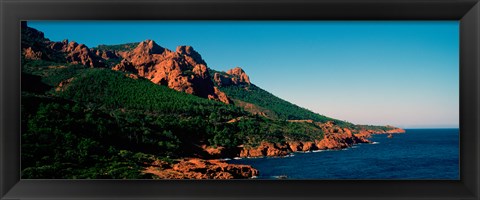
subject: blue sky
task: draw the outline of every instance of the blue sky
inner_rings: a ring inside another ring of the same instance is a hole
[[[54,41],[67,39],[94,47],[100,44],[117,44],[142,41],[146,39],[155,40],[159,45],[173,50],[180,45],[190,45],[200,53],[210,68],[225,71],[236,66],[242,67],[247,73],[253,83],[281,98],[321,114],[359,124],[392,125],[408,128],[458,127],[459,121],[459,25],[457,21],[326,21],[285,21],[281,22],[263,21],[143,21],[107,21],[103,22],[71,21],[30,21],[28,25],[44,32],[46,37]]]

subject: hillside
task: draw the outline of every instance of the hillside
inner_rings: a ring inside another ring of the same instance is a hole
[[[92,49],[72,41],[53,42],[44,37],[43,33],[22,24],[22,178],[249,178],[260,173],[249,166],[228,164],[211,159],[239,157],[284,156],[291,152],[345,148],[357,143],[365,143],[370,133],[396,131],[396,127],[382,126],[359,126],[317,114],[283,100],[250,83],[248,75],[239,67],[225,72],[219,72],[209,68],[199,53],[189,46],[180,46],[174,51],[161,47],[151,40],[121,45],[102,45]]]
[[[214,80],[215,84],[231,98],[238,101],[255,105],[257,105],[260,110],[263,109],[263,113],[271,118],[286,120],[305,120],[309,119],[318,122],[324,123],[329,121],[333,121],[339,126],[353,128],[355,125],[347,122],[331,118],[315,113],[307,109],[298,106],[282,99],[262,89],[249,81],[249,79],[245,72],[241,68],[237,67],[236,70],[229,73],[217,71],[211,69],[210,72],[212,77],[222,77]],[[225,83],[227,79],[233,79],[244,75],[248,81],[244,82],[241,81],[237,84]],[[269,115],[265,114],[269,112],[271,113]]]

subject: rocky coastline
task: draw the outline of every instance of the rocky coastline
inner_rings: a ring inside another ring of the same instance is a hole
[[[373,143],[367,138],[370,138],[372,134],[390,134],[405,133],[404,129],[389,126],[390,130],[371,130],[367,129],[361,130],[353,130],[346,128],[340,128],[332,122],[322,123],[317,123],[310,120],[301,120],[301,122],[314,123],[324,131],[324,135],[322,139],[310,141],[289,141],[282,143],[275,143],[263,142],[257,147],[242,147],[238,156],[242,158],[261,157],[279,157],[288,155],[294,152],[305,152],[319,150],[337,150],[350,147],[355,144],[364,143]]]
[[[144,173],[149,173],[160,179],[243,179],[256,178],[261,172],[249,165],[229,164],[220,158],[250,158],[273,157],[283,157],[295,152],[309,152],[319,150],[338,150],[351,147],[355,144],[366,143],[373,143],[368,139],[374,134],[400,134],[405,133],[404,129],[391,127],[393,129],[380,131],[376,130],[361,130],[354,134],[352,130],[346,128],[340,129],[327,123],[327,127],[321,127],[327,130],[335,130],[335,133],[329,132],[325,134],[323,139],[311,141],[290,141],[282,143],[261,142],[258,146],[254,147],[240,146],[235,150],[227,149],[223,147],[215,147],[201,146],[208,156],[201,158],[185,158],[177,160],[173,163],[169,163],[162,161],[156,161],[149,166],[145,168]],[[334,127],[334,129],[327,129]]]

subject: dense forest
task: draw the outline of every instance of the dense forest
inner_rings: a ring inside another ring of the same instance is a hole
[[[24,88],[22,95],[22,154],[23,178],[34,178],[38,175],[54,178],[139,178],[144,177],[138,170],[146,160],[160,159],[165,160],[187,156],[196,156],[196,145],[203,144],[233,148],[241,144],[258,145],[260,141],[282,142],[287,138],[304,141],[322,137],[321,130],[312,124],[302,123],[292,123],[282,120],[274,120],[250,114],[235,106],[209,100],[173,90],[167,87],[154,84],[144,79],[137,80],[127,77],[125,73],[104,69],[91,69],[72,64],[61,68],[51,68],[55,63],[40,61],[25,61],[23,77],[29,77],[25,86],[35,85],[34,89]],[[61,81],[73,77],[67,88],[57,88]],[[242,118],[234,123],[226,123],[234,118]]]

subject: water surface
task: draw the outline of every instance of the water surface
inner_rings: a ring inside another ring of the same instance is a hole
[[[359,144],[347,149],[339,150],[330,150],[318,152],[304,153],[294,153],[292,157],[274,158],[257,158],[234,160],[227,161],[230,163],[245,164],[251,165],[260,171],[260,176],[257,178],[266,179],[276,178],[279,176],[285,176],[289,179],[450,179],[459,180],[459,129],[407,129],[405,134],[394,134],[394,138],[387,138],[387,135],[375,135],[370,139],[375,144]]]

